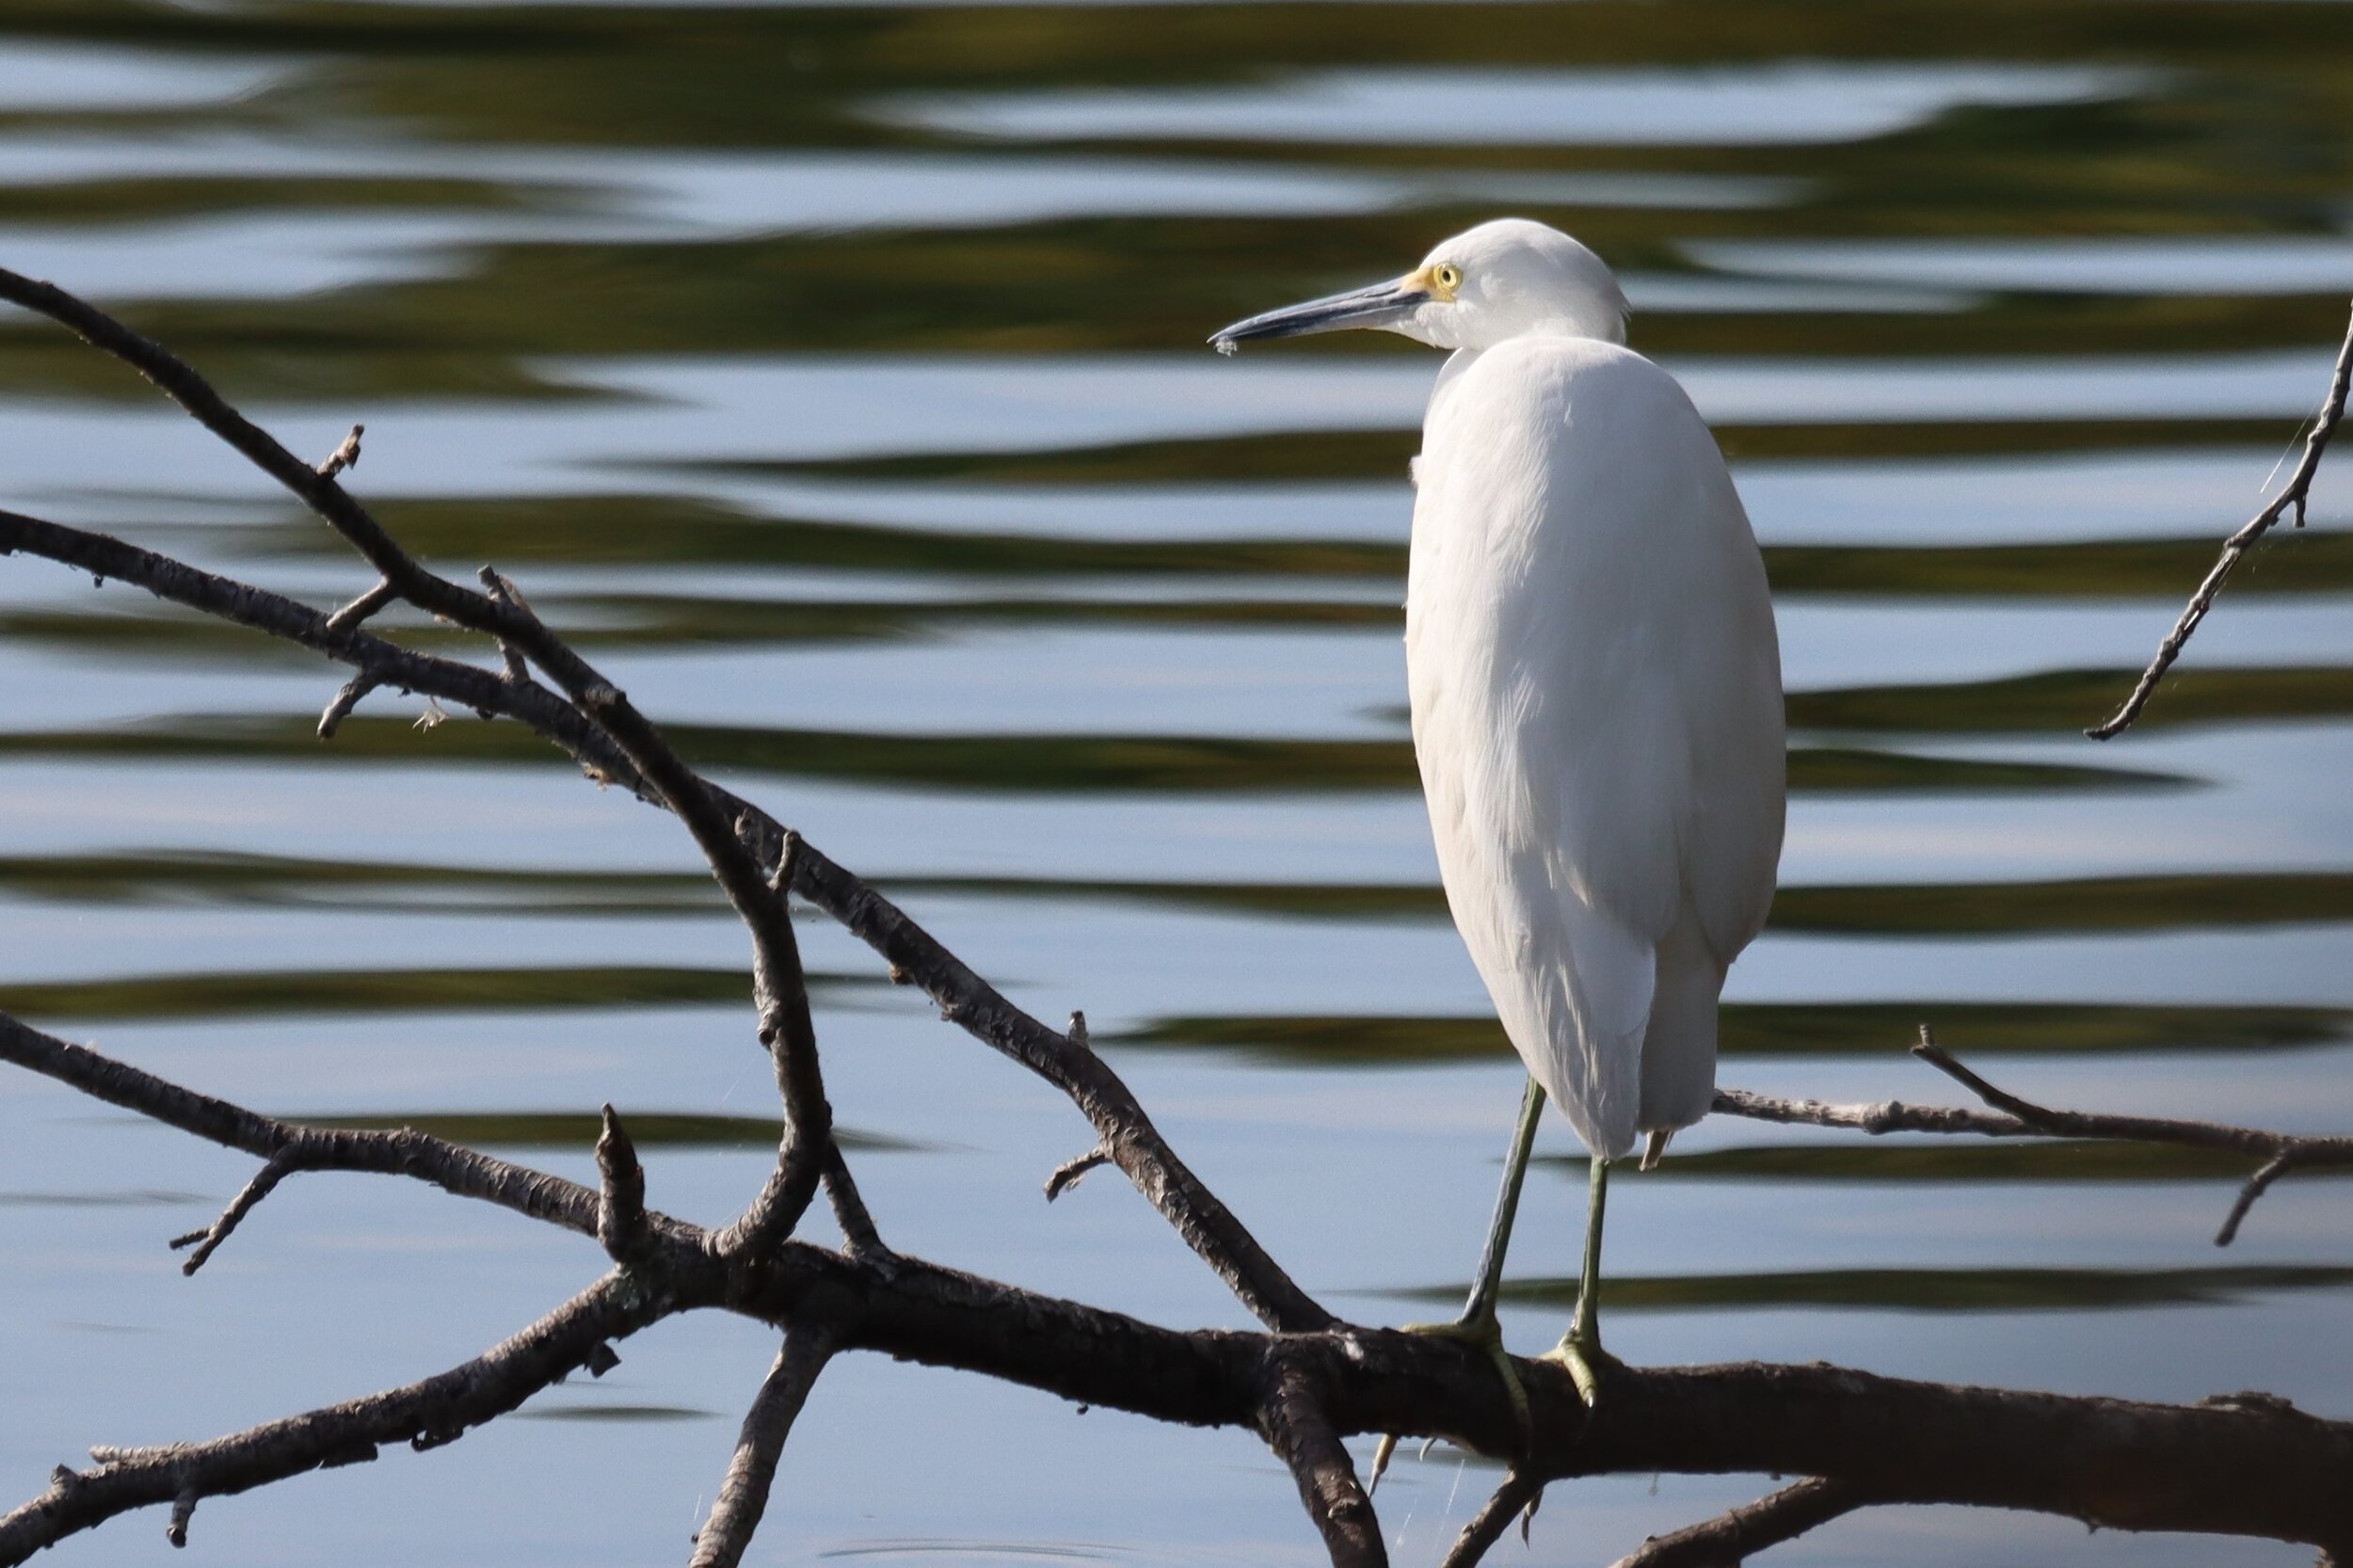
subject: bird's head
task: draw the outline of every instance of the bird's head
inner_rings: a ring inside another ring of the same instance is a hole
[[[1627,301],[1606,264],[1581,243],[1542,223],[1504,217],[1481,224],[1435,246],[1417,268],[1401,279],[1256,315],[1225,328],[1209,340],[1221,353],[1231,354],[1241,343],[1358,328],[1392,331],[1437,347],[1483,349],[1522,334],[1545,333],[1624,343]]]

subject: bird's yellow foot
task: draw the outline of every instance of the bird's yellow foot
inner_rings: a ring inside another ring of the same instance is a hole
[[[1619,1360],[1603,1350],[1596,1335],[1579,1336],[1573,1328],[1555,1348],[1538,1359],[1559,1363],[1566,1368],[1580,1397],[1589,1411],[1598,1408],[1601,1379],[1606,1372],[1624,1366]]]
[[[1446,1323],[1411,1323],[1400,1326],[1401,1332],[1450,1339],[1486,1354],[1498,1372],[1511,1403],[1523,1450],[1529,1445],[1532,1430],[1527,1394],[1502,1339],[1498,1321],[1491,1312],[1481,1318],[1467,1318]],[[1393,1434],[1384,1434],[1375,1449],[1368,1490],[1375,1490],[1394,1453],[1399,1439]]]

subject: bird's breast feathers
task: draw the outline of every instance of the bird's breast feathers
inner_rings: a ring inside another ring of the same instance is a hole
[[[1763,923],[1782,834],[1784,741],[1777,643],[1760,554],[1714,440],[1674,379],[1636,353],[1588,339],[1521,338],[1449,364],[1426,423],[1409,571],[1407,643],[1415,739],[1450,899],[1483,972],[1511,968],[1548,903],[1570,897],[1651,944],[1662,941],[1689,907],[1725,965]]]

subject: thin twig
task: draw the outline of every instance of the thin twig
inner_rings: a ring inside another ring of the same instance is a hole
[[[2303,1150],[2292,1147],[2275,1156],[2250,1174],[2243,1183],[2215,1239],[2217,1247],[2228,1247],[2235,1239],[2241,1225],[2253,1205],[2276,1180],[2304,1160]]]
[[[1305,1333],[1328,1328],[1340,1321],[1296,1283],[1241,1221],[1176,1154],[1124,1080],[1092,1049],[1018,1008],[885,896],[806,842],[793,856],[792,890],[839,921],[887,961],[893,973],[919,984],[952,1022],[1061,1089],[1086,1117],[1119,1168],[1261,1322],[1281,1332]],[[773,861],[783,834],[761,813],[738,801],[760,833],[775,833],[764,853]]]
[[[290,1144],[273,1153],[210,1226],[173,1238],[168,1245],[175,1251],[193,1246],[196,1250],[181,1264],[184,1275],[194,1275],[234,1230],[248,1213],[296,1167],[289,1152],[299,1144]]]
[[[168,350],[65,290],[0,267],[0,297],[52,319],[143,375],[204,426],[311,508],[347,540],[402,597],[435,614],[456,616],[458,610],[488,605],[479,596],[422,570],[374,517],[320,465],[308,464],[234,408],[201,375]]]
[[[315,467],[321,478],[332,479],[345,470],[354,467],[360,456],[364,424],[355,424],[334,452]]]
[[[689,1568],[737,1568],[762,1517],[785,1442],[816,1381],[833,1352],[834,1336],[821,1321],[792,1327],[741,1425],[738,1441],[707,1521],[696,1536]]]
[[[1088,1048],[1017,1007],[869,884],[808,844],[787,860],[792,891],[825,912],[884,958],[895,977],[920,985],[944,1014],[979,1041],[1030,1068],[1067,1095],[1105,1142],[1125,1175],[1263,1323],[1287,1332],[1313,1332],[1338,1320],[1297,1285],[1240,1220],[1177,1157],[1119,1076]],[[324,615],[282,596],[206,572],[116,538],[0,510],[0,555],[18,550],[144,587],[162,598],[299,644],[378,676],[382,682],[518,719],[568,752],[590,776],[658,799],[621,747],[573,705],[536,681],[518,687],[474,665],[409,650],[365,633],[329,634]],[[788,830],[756,806],[714,787],[721,808],[745,824],[764,865],[781,861]]]
[[[1894,1132],[1962,1133],[1999,1138],[2064,1137],[2198,1147],[2243,1155],[2260,1162],[2246,1179],[2214,1240],[2217,1247],[2232,1244],[2254,1202],[2280,1177],[2297,1168],[2353,1166],[2353,1137],[2289,1134],[2207,1121],[2057,1110],[2032,1103],[1990,1082],[1938,1046],[1926,1025],[1912,1053],[1964,1085],[1994,1110],[1915,1105],[1895,1100],[1867,1104],[1833,1104],[1812,1100],[1766,1096],[1737,1089],[1719,1089],[1711,1105],[1714,1112],[1756,1120],[1856,1129],[1878,1136]]]
[[[355,676],[339,689],[322,712],[316,728],[317,736],[323,741],[333,740],[344,718],[348,717],[360,700],[380,683],[373,674],[364,672]]]
[[[63,1082],[84,1093],[215,1143],[271,1160],[284,1159],[290,1170],[370,1172],[408,1176],[590,1236],[596,1235],[597,1193],[584,1186],[413,1131],[327,1130],[301,1128],[182,1087],[130,1065],[31,1028],[0,1013],[0,1059]],[[222,1236],[276,1183],[256,1180],[215,1226]]]
[[[376,584],[347,604],[327,617],[327,629],[330,633],[354,630],[398,597],[394,584],[388,580],[379,580]]]
[[[2116,736],[2135,721],[2211,607],[2239,560],[2292,507],[2297,528],[2304,525],[2311,488],[2325,450],[2343,415],[2353,376],[2353,323],[2349,323],[2346,337],[2336,360],[2325,400],[2307,438],[2300,459],[2285,484],[2254,517],[2225,541],[2217,562],[2196,590],[2123,704],[2110,718],[2084,731],[2090,738],[2105,740]]]
[[[1489,1549],[1500,1540],[1514,1517],[1520,1516],[1541,1496],[1545,1482],[1515,1468],[1508,1471],[1501,1484],[1458,1535],[1439,1568],[1475,1568]]]
[[[197,1498],[242,1492],[316,1468],[373,1460],[380,1447],[404,1442],[420,1448],[438,1446],[513,1408],[587,1362],[593,1350],[680,1310],[682,1303],[622,1286],[616,1272],[568,1301],[517,1335],[465,1363],[411,1384],[271,1422],[211,1442],[93,1450],[94,1468],[56,1473],[48,1491],[0,1519],[0,1563],[16,1563],[78,1531],[134,1508],[171,1503],[175,1527],[183,1530]]]
[[[824,1177],[825,1190],[838,1224],[841,1228],[850,1256],[887,1267],[897,1255],[884,1242],[836,1141],[829,1149]]]
[[[486,565],[478,571],[478,577],[485,584],[493,602],[507,605],[521,604],[521,597],[511,582]],[[509,681],[519,683],[530,680],[528,662],[521,650],[511,641],[501,639],[498,644],[501,652],[503,671]]]
[[[1748,1556],[1790,1540],[1876,1499],[1872,1494],[1851,1482],[1810,1477],[1717,1517],[1665,1535],[1650,1537],[1639,1549],[1618,1560],[1611,1568],[1737,1568]]]
[[[1713,1113],[1784,1125],[1805,1125],[1856,1130],[1876,1136],[1897,1132],[1962,1133],[1999,1138],[2038,1136],[2037,1129],[2015,1117],[1965,1107],[1924,1106],[1895,1099],[1878,1102],[1833,1103],[1800,1097],[1769,1096],[1737,1088],[1719,1088],[1710,1106]]]
[[[1043,1188],[1045,1199],[1050,1203],[1076,1186],[1089,1172],[1112,1161],[1112,1156],[1109,1149],[1099,1146],[1063,1162],[1048,1177]]]
[[[647,1240],[646,1179],[633,1144],[614,1107],[608,1102],[601,1107],[601,1128],[594,1151],[600,1179],[596,1232],[598,1240],[615,1263],[628,1265],[643,1255]]]
[[[2231,1245],[2248,1210],[2268,1187],[2292,1167],[2353,1165],[2353,1138],[2299,1136],[2210,1122],[2053,1110],[1996,1087],[1937,1046],[1928,1026],[1923,1025],[1913,1053],[1966,1086],[1992,1106],[2017,1118],[2034,1131],[2063,1137],[2097,1138],[2179,1144],[2230,1151],[2260,1159],[2265,1163],[2248,1177],[2214,1241],[2217,1247]]]
[[[520,687],[471,664],[415,651],[361,631],[336,631],[331,617],[284,596],[209,572],[114,537],[0,509],[0,555],[22,552],[145,588],[159,598],[309,648],[389,685],[520,720],[572,755],[592,776],[643,793],[647,789],[620,749],[560,695],[535,681]]]

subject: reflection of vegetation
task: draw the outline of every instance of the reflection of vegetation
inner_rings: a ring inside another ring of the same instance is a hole
[[[2248,873],[2095,878],[2038,883],[1785,888],[1777,896],[1772,920],[1780,928],[1889,935],[2016,935],[2033,932],[2163,930],[2200,927],[2230,928],[2353,920],[2353,873]]]
[[[1405,575],[1404,497],[1387,520],[1401,526],[1396,538],[1219,538],[1196,540],[1005,533],[763,517],[692,495],[617,494],[593,497],[396,498],[373,504],[423,555],[579,565],[717,564],[1011,580],[1086,578],[1312,579],[1377,584],[1385,597]],[[1777,590],[1785,594],[1960,598],[2172,598],[2212,565],[2214,543],[2201,539],[2115,539],[2041,544],[1913,547],[1878,544],[1770,547],[1765,554]],[[1171,614],[1157,601],[919,599],[874,605],[820,600],[759,600],[603,593],[549,600],[551,607],[571,604],[583,636],[611,636],[629,626],[668,627],[674,639],[824,636],[826,616],[885,618],[885,625],[1085,615],[1111,618]],[[2324,592],[2353,587],[2353,542],[2341,533],[2275,534],[2233,581],[2233,592]],[[232,531],[232,537],[251,553],[335,556],[341,542],[311,519],[292,517],[279,523]],[[1311,627],[1335,610],[1366,616],[1364,624],[1391,625],[1399,616],[1393,604],[1337,605],[1320,599],[1275,605],[1282,618]],[[1208,600],[1176,613],[1204,621],[1267,613],[1258,600]],[[1102,492],[1107,524],[1123,499],[1116,489]],[[793,628],[808,616],[821,617],[815,633]]]
[[[724,903],[708,876],[697,872],[381,863],[156,849],[126,854],[0,858],[0,889],[15,896],[86,904],[289,905],[386,912],[632,917],[724,912]],[[2037,882],[1784,887],[1775,897],[1773,928],[1882,936],[2013,936],[2039,933],[2232,928],[2353,920],[2353,873],[2213,872]],[[898,898],[965,897],[1117,902],[1257,918],[1442,920],[1445,900],[1435,884],[1206,883],[993,876],[909,876],[888,879],[884,887]]]
[[[287,1119],[313,1128],[347,1129],[413,1129],[472,1147],[591,1150],[602,1130],[598,1112],[377,1112],[296,1116]],[[783,1125],[776,1118],[686,1112],[650,1112],[623,1108],[622,1118],[632,1143],[641,1148],[740,1148],[774,1151],[778,1145]],[[925,1145],[836,1126],[835,1134],[846,1148],[905,1153]]]
[[[640,916],[696,912],[725,913],[724,898],[706,873],[382,863],[157,849],[123,854],[0,858],[0,888],[14,896],[95,904],[297,906],[397,912]]]
[[[1878,935],[1935,936],[2160,930],[2353,920],[2353,872],[2220,872],[2018,883],[1787,886],[1777,892],[1771,917],[1774,929]],[[1101,898],[1248,915],[1334,920],[1445,920],[1447,912],[1443,892],[1434,885],[1273,883],[1230,884],[933,877],[896,879],[895,890],[1054,899]],[[0,885],[9,880],[5,862],[0,862]]]
[[[144,976],[0,985],[0,1011],[36,1017],[142,1022],[248,1016],[588,1009],[750,1003],[750,980],[742,970],[618,965],[542,968],[327,969]],[[811,975],[812,984],[822,990],[859,984],[856,976]]]
[[[1418,787],[1409,741],[1041,734],[915,735],[680,724],[664,727],[680,750],[699,767],[789,776],[840,778],[935,789],[1047,792],[1221,792],[1401,791]],[[422,734],[404,717],[363,715],[345,721],[332,744],[321,745],[309,718],[219,714],[98,730],[0,734],[0,757],[286,759],[344,763],[548,765],[556,754],[520,726],[454,722]],[[2126,769],[1936,757],[1857,748],[1797,748],[1789,756],[1789,787],[1797,792],[1961,792],[2143,787],[2182,782],[2173,776]]]
[[[2104,715],[2131,689],[2137,670],[2055,670],[2005,680],[1914,686],[1880,686],[1791,694],[1787,712],[1793,728],[1881,732],[2007,732],[2079,730],[2089,715]],[[2174,671],[2138,723],[2141,728],[2198,722],[2243,722],[2254,719],[2342,717],[2353,713],[2353,667],[2274,668],[2213,667],[2190,664]]]
[[[1189,343],[1209,325],[1374,271],[1497,204],[1498,176],[1519,176],[1511,205],[1576,229],[1624,268],[1685,273],[1688,238],[2331,232],[2353,164],[2353,47],[2293,8],[2200,3],[2065,8],[2009,0],[1914,15],[1892,34],[1868,8],[1590,3],[1564,11],[1472,2],[1434,28],[1421,5],[1353,5],[1343,39],[1320,5],[681,8],[665,6],[414,8],[288,0],[263,12],[115,0],[18,0],[0,32],[276,61],[280,85],[248,101],[172,110],[0,113],[10,134],[253,132],[333,140],[356,125],[413,127],[416,145],[509,153],[512,172],[458,179],[399,174],[119,175],[21,184],[0,194],[0,216],[17,222],[119,222],[242,208],[294,213],[402,208],[456,215],[531,206],[575,218],[571,235],[469,246],[449,273],[286,300],[156,301],[139,321],[241,386],[333,395],[543,391],[526,360],[552,355],[836,349],[1086,351]],[[1738,67],[1795,57],[1857,63],[1963,62],[1985,69],[2098,60],[2138,73],[2114,100],[1956,111],[1877,138],[1789,145],[1367,147],[1249,139],[1064,147],[1108,168],[1169,158],[1388,184],[1369,210],[1224,216],[1091,213],[957,226],[804,225],[760,235],[674,226],[652,238],[613,237],[623,184],[664,171],[584,162],[627,126],[632,151],[991,155],[993,177],[1017,182],[1003,149],[879,116],[880,101],[937,94],[1250,82],[1346,68]],[[1637,341],[1677,353],[1947,356],[2233,349],[2325,341],[2339,311],[2333,296],[2019,293],[1937,312],[1738,310],[1643,315]],[[1594,170],[1728,178],[1743,195],[1627,203],[1546,191],[1543,175]],[[139,395],[125,377],[89,375],[16,326],[0,334],[0,372],[10,386]],[[568,152],[553,174],[527,159]]]
[[[1939,1137],[1915,1140],[1752,1145],[1672,1154],[1653,1175],[1680,1178],[1790,1181],[1964,1183],[2159,1182],[2243,1179],[2260,1162],[2253,1157],[2175,1144],[2137,1144],[2099,1140],[1984,1140]],[[1584,1159],[1547,1156],[1539,1160],[1581,1182],[1588,1174]],[[2320,1171],[2314,1173],[2353,1177],[2353,1170]]]
[[[1383,430],[1294,430],[1208,436],[1079,447],[958,452],[924,451],[813,459],[720,459],[653,465],[681,474],[770,475],[828,479],[1041,485],[1142,485],[1176,483],[1404,482],[1407,463],[1420,444],[1417,428]],[[2176,451],[2233,445],[2258,452],[2278,446],[2279,421],[2220,418],[1888,424],[1715,424],[1718,441],[1735,460],[1864,458],[1873,460],[2004,456],[2151,448]]]
[[[2258,1265],[2145,1271],[2058,1268],[1865,1269],[1763,1273],[1634,1277],[1605,1275],[1601,1295],[1605,1312],[1798,1308],[1945,1312],[2088,1310],[2228,1304],[2272,1293],[2341,1288],[2353,1283],[2353,1267]],[[1508,1279],[1501,1288],[1505,1304],[1573,1310],[1579,1281],[1568,1277]],[[1449,1286],[1382,1291],[1381,1295],[1413,1301],[1459,1301],[1466,1288]]]
[[[241,212],[453,211],[525,211],[545,206],[555,193],[535,194],[492,180],[433,176],[305,175],[248,172],[241,175],[123,178],[0,185],[0,222],[120,224],[216,217]]]
[[[2159,1051],[2232,1052],[2335,1045],[2353,1038],[2353,1013],[2326,1008],[1920,1001],[1852,1003],[1726,1004],[1721,1013],[1721,1048],[1727,1057],[1903,1056],[1925,1020],[1935,1027],[1939,1042],[1964,1058],[1998,1054],[2097,1054]],[[1491,1016],[1194,1016],[1163,1017],[1120,1036],[1097,1035],[1128,1046],[1223,1049],[1282,1064],[1414,1064],[1510,1058],[1511,1046]]]
[[[928,529],[760,517],[714,501],[674,495],[612,495],[592,497],[398,498],[373,504],[384,520],[419,556],[463,559],[486,554],[519,563],[735,565],[993,577],[1163,576],[1402,579],[1405,556],[1401,543],[1321,539],[1141,540]],[[312,520],[291,517],[279,524],[240,531],[246,548],[276,554],[340,555],[344,547]]]

